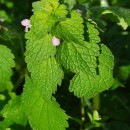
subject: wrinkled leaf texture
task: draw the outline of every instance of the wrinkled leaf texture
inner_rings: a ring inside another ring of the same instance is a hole
[[[35,130],[43,130],[41,129],[50,130],[64,130],[68,125],[67,121],[68,117],[65,113],[59,106],[52,95],[56,90],[58,85],[60,85],[64,75],[62,67],[75,73],[75,75],[70,82],[69,90],[79,97],[84,96],[91,98],[100,92],[107,89],[112,86],[113,80],[112,74],[113,64],[113,56],[109,49],[105,45],[101,44],[96,44],[100,42],[99,33],[93,24],[89,21],[84,21],[88,29],[84,31],[83,20],[81,14],[74,10],[66,17],[68,12],[65,5],[59,4],[58,0],[41,0],[33,3],[33,14],[31,18],[31,23],[32,27],[25,37],[27,38],[26,47],[25,59],[27,64],[28,70],[30,73],[30,77],[26,77],[26,81],[23,94],[23,104],[31,126]],[[57,48],[52,43],[52,37],[55,36],[60,39],[61,43]],[[83,35],[85,31],[88,33],[89,41],[85,41]]]

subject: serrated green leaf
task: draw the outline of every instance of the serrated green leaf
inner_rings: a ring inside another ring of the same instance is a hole
[[[60,68],[58,63],[56,62],[55,58],[48,58],[50,59],[37,63],[37,65],[33,66],[34,70],[32,70],[31,77],[33,79],[34,83],[36,83],[38,87],[41,91],[42,94],[45,95],[50,98],[52,94],[52,93],[56,91],[57,85],[58,84],[60,85],[63,78],[64,77],[62,69]]]
[[[43,13],[42,11],[40,12],[35,12],[35,13],[31,18],[31,26],[32,24],[31,29],[27,34],[26,32],[26,37],[28,40],[29,38],[31,42],[34,42],[34,40],[40,39],[46,35],[50,30],[51,32],[51,28],[55,25],[55,20],[52,16],[51,14]]]
[[[71,81],[69,90],[72,92],[74,91],[74,94],[79,97],[84,96],[84,95],[88,98],[90,98],[94,96],[98,93],[107,89],[113,84],[113,76],[112,72],[113,66],[113,57],[109,49],[104,45],[102,45],[101,48],[101,54],[99,56],[99,63],[98,67],[99,71],[99,75],[98,73],[94,75],[93,76],[88,73],[84,74],[86,73],[79,71],[81,72],[77,73]],[[110,59],[108,60],[106,62],[106,59]]]
[[[65,19],[67,14],[68,14],[68,10],[67,12],[66,7],[65,5],[59,5],[59,6],[55,12],[54,11],[54,16],[59,20],[57,21],[64,20]]]
[[[112,10],[106,10],[102,12],[102,15],[106,15],[107,13],[107,15],[111,21],[116,21],[118,25],[120,25],[125,31],[127,29],[128,25],[128,24],[123,17],[120,17],[118,13],[117,15],[115,11],[114,13]],[[112,15],[111,16],[111,14],[112,14]]]
[[[96,60],[96,56],[100,55],[99,54],[98,49],[99,51],[99,49],[98,45],[94,44],[86,43],[85,41],[86,46],[79,45],[72,42],[73,43],[69,43],[65,42],[58,48],[57,57],[58,61],[67,69],[71,69],[71,71],[76,72],[83,71],[81,72],[87,73],[94,74],[96,73],[95,69],[97,66]]]
[[[36,41],[37,42],[30,43],[28,40],[26,48],[27,50],[25,54],[26,56],[26,61],[28,64],[28,69],[31,73],[31,77],[35,83],[37,83],[38,86],[40,90],[41,88],[41,93],[44,94],[50,98],[53,92],[55,92],[58,83],[58,85],[60,85],[63,78],[63,72],[60,67],[56,61],[54,57],[56,53],[56,48],[52,43],[52,36],[48,34],[49,35],[47,35],[41,39]]]
[[[43,37],[51,31],[51,30],[54,26],[56,22],[61,21],[66,18],[67,13],[68,13],[66,9],[66,6],[64,5],[59,5],[58,0],[51,1],[45,0],[47,1],[34,2],[33,6],[34,10],[33,9],[34,13],[34,14],[31,18],[31,31],[29,31],[26,35],[26,37],[27,39],[32,38],[30,39],[33,43],[33,41],[39,39]]]
[[[51,99],[53,100],[48,100],[46,97],[42,96],[39,89],[35,89],[37,88],[35,84],[34,84],[32,80],[27,77],[26,80],[26,82],[23,94],[23,103],[25,110],[26,113],[29,119],[30,124],[33,129],[34,130],[65,130],[66,127],[68,127],[68,124],[66,120],[68,119],[68,117],[64,112],[59,106],[56,102],[54,98]]]
[[[7,103],[9,104],[6,104],[4,108],[1,113],[2,113],[2,114],[4,118],[9,120],[17,124],[24,125],[28,124],[27,123],[27,118],[24,112],[23,107],[21,103],[21,96],[16,96],[16,97],[12,99]]]
[[[30,72],[33,68],[32,67],[36,65],[34,64],[36,64],[43,61],[44,60],[46,60],[51,57],[55,56],[56,52],[56,48],[55,47],[52,43],[52,36],[48,34],[46,36],[41,38],[42,39],[35,41],[31,42],[29,41],[31,40],[27,41],[26,49],[27,51],[25,53],[26,57],[26,61],[28,64],[28,68]]]
[[[59,48],[57,56],[58,61],[67,69],[69,69],[74,72],[76,73],[76,74],[72,80],[71,79],[69,90],[75,94],[76,96],[80,97],[85,95],[88,98],[90,98],[94,96],[98,93],[109,88],[112,85],[113,81],[112,73],[113,63],[113,57],[110,51],[107,47],[102,45],[100,49],[101,49],[101,54],[99,54],[99,48],[97,44],[90,43],[86,43],[86,46],[79,45],[74,43],[63,43]],[[98,74],[97,70],[98,68],[99,72]],[[99,65],[96,63],[99,62]]]
[[[58,0],[45,0],[41,1],[35,2],[33,4],[33,11],[36,12],[41,12],[42,10],[42,12],[47,14],[51,14],[58,18],[59,19],[65,18],[66,14],[68,13],[66,9],[66,6],[61,4],[59,4]]]
[[[10,83],[10,77],[12,76],[12,72],[11,67],[12,69],[15,65],[14,60],[13,61],[14,57],[13,54],[11,52],[6,46],[0,45],[0,91],[4,90]]]
[[[100,81],[100,77],[95,75],[96,76],[87,75],[89,74],[85,74],[82,72],[78,72],[80,73],[77,73],[71,81],[70,83],[70,87],[69,88],[70,92],[74,92],[75,95],[79,97],[85,96],[87,98],[91,98],[96,95],[99,91],[99,87],[97,86],[99,86],[98,82]]]
[[[71,16],[71,18],[67,18],[66,20],[59,23],[55,29],[53,33],[60,38],[67,41],[72,41],[79,44],[82,44],[83,40],[84,42],[83,32],[84,34],[83,25],[83,20],[81,16],[78,12],[74,11],[72,11]]]
[[[111,20],[112,21],[116,22],[117,24],[121,26],[124,30],[127,29],[128,25],[130,25],[130,9],[127,9],[119,7],[108,7],[104,8],[98,7],[94,7],[90,9],[93,13],[93,17],[99,18],[104,15],[105,15],[106,18]]]
[[[43,37],[51,31],[51,30],[54,26],[57,21],[59,21],[59,19],[65,17],[67,13],[66,7],[63,5],[59,5],[58,0],[44,0],[46,1],[42,1],[34,2],[33,4],[34,14],[31,18],[31,30],[26,34],[26,38],[33,42],[35,40],[39,39]],[[50,10],[51,7],[51,12]]]
[[[99,43],[100,41],[100,39],[98,35],[99,35],[99,33],[97,29],[94,27],[97,26],[95,22],[94,23],[91,19],[86,23],[87,25],[87,30],[88,28],[87,33],[89,34],[88,38],[89,36],[89,42],[92,43]]]
[[[31,18],[31,27],[30,31],[26,34],[26,38],[28,39],[26,47],[26,60],[28,69],[30,73],[30,78],[28,77],[26,78],[22,101],[23,101],[24,110],[27,115],[29,119],[30,126],[35,130],[64,130],[68,125],[67,121],[68,117],[60,107],[53,97],[52,98],[52,93],[56,91],[57,85],[60,85],[63,77],[63,72],[59,65],[62,65],[64,69],[69,69],[76,74],[70,82],[69,90],[79,97],[84,96],[90,98],[94,96],[98,93],[110,87],[113,81],[112,73],[113,63],[112,55],[107,47],[96,44],[100,42],[100,38],[98,36],[99,32],[95,28],[95,24],[93,21],[89,21],[87,25],[88,30],[89,42],[85,42],[83,34],[84,34],[83,21],[82,16],[79,12],[73,11],[67,15],[66,7],[63,5],[59,5],[58,0],[41,0],[41,2],[37,2],[33,4],[34,10],[33,8],[34,14]],[[53,46],[52,41],[52,36],[55,36],[60,39],[60,45],[57,47]],[[110,62],[105,60],[110,59]],[[106,64],[103,65],[104,61]]]
[[[112,70],[114,66],[114,59],[112,54],[108,47],[102,44],[101,47],[101,53],[99,57],[99,63],[98,67],[99,69],[99,73],[101,76],[102,77],[106,78],[107,76],[108,78],[110,74],[112,77]]]
[[[54,0],[50,1],[46,0],[47,1],[43,1],[34,3],[34,14],[31,18],[31,24],[32,26],[30,31],[26,34],[26,38],[28,39],[26,47],[26,54],[25,52],[26,58],[27,66],[30,73],[31,71],[31,78],[32,78],[34,82],[38,84],[39,89],[41,89],[41,92],[44,96],[44,94],[50,98],[53,92],[55,92],[58,83],[59,86],[63,77],[63,73],[60,67],[56,61],[54,57],[56,54],[56,48],[53,44],[52,41],[52,37],[50,33],[52,28],[53,28],[56,23],[56,22],[65,17],[67,13],[66,8],[64,5],[59,5],[58,1],[57,0],[53,1]],[[53,8],[53,11],[51,11],[51,8]],[[39,6],[40,8],[37,7]],[[42,6],[43,4],[43,8]]]
[[[43,0],[35,2],[33,4],[33,12],[40,11],[45,11],[47,13],[51,13],[57,9],[59,4],[58,1],[59,0]]]

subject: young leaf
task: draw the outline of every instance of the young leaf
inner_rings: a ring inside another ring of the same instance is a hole
[[[26,37],[28,39],[26,44],[26,60],[28,69],[30,73],[30,78],[27,76],[23,94],[23,103],[25,112],[28,116],[31,127],[35,130],[59,130],[64,130],[68,125],[67,121],[68,117],[60,108],[58,104],[52,96],[52,93],[56,91],[57,84],[60,85],[63,77],[63,72],[59,65],[62,65],[65,69],[69,69],[76,74],[70,82],[69,90],[79,97],[84,96],[90,98],[94,96],[98,93],[110,87],[113,81],[112,72],[113,64],[109,64],[111,62],[113,63],[113,59],[112,55],[107,47],[102,45],[99,46],[100,39],[98,36],[99,32],[95,28],[95,22],[89,21],[87,25],[89,37],[89,42],[85,42],[83,37],[84,32],[82,15],[78,12],[74,11],[67,15],[66,9],[64,5],[59,5],[58,0],[42,0],[41,2],[37,2],[33,4],[34,10],[34,14],[31,18],[31,28],[29,32],[27,32]],[[55,46],[54,41],[54,37],[58,39],[58,46]],[[108,59],[109,57],[110,61],[109,63],[107,60],[107,64],[102,64]]]
[[[68,124],[66,120],[68,119],[68,117],[64,112],[59,106],[58,104],[52,96],[52,100],[49,99],[44,96],[41,95],[40,89],[37,88],[36,84],[34,84],[32,80],[28,77],[26,79],[26,82],[23,94],[23,103],[25,111],[29,119],[30,124],[33,129],[34,130],[65,130],[66,127],[68,127]]]
[[[83,25],[82,22],[83,24],[83,19],[81,18],[81,14],[77,13],[79,12],[73,11],[72,10],[71,17],[72,18],[67,18],[66,20],[59,23],[55,29],[53,33],[60,37],[61,38],[63,38],[63,40],[70,41],[72,41],[78,44],[82,44],[82,43],[84,39],[83,35],[84,31],[83,29]]]
[[[41,11],[45,11],[47,13],[51,13],[55,11],[58,7],[59,5],[58,0],[42,0],[40,1],[34,2],[33,5],[33,12],[35,12],[39,11],[37,12]]]
[[[43,37],[49,32],[50,32],[53,27],[54,27],[55,23],[59,21],[64,19],[66,16],[68,12],[67,11],[65,5],[59,5],[58,0],[44,0],[46,1],[34,2],[33,4],[34,10],[33,8],[34,14],[31,18],[31,22],[32,28],[31,26],[31,31],[30,31],[26,34],[26,38],[31,40],[32,42],[37,39],[39,39]]]
[[[53,15],[41,12],[35,12],[33,16],[31,18],[31,26],[32,24],[31,29],[26,35],[26,37],[28,40],[29,38],[32,43],[33,41],[41,38],[45,36],[51,29],[54,25],[55,23],[55,19],[51,16]]]
[[[0,91],[4,90],[4,88],[5,90],[7,86],[10,85],[10,77],[12,76],[12,72],[11,67],[12,69],[15,65],[14,60],[13,61],[14,57],[13,54],[11,52],[6,46],[0,45]]]
[[[28,124],[27,123],[27,118],[24,112],[23,107],[21,103],[21,96],[16,96],[15,98],[11,99],[8,103],[8,105],[7,103],[2,111],[2,114],[4,118],[9,120],[17,124],[24,125]]]
[[[67,14],[68,14],[68,10],[67,12],[66,7],[65,5],[59,5],[59,6],[55,12],[54,15],[57,19],[59,21],[64,20],[65,19]]]
[[[48,14],[52,14],[54,16],[55,14],[55,17],[59,19],[60,18],[65,18],[67,13],[68,13],[66,9],[66,6],[62,4],[59,4],[58,0],[41,0],[43,1],[34,2],[33,5],[33,9],[34,13],[37,12],[43,12]]]

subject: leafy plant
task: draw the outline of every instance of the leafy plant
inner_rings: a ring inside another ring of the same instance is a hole
[[[19,30],[17,29],[12,32],[10,27],[9,29],[9,23],[16,17],[11,17],[12,20],[8,21],[6,25],[3,20],[5,16],[1,16],[0,31],[2,32],[0,35],[0,42],[6,45],[0,45],[0,102],[1,106],[0,121],[0,129],[4,130],[8,128],[13,129],[18,129],[51,130],[58,130],[73,129],[69,120],[77,122],[82,130],[96,129],[100,128],[105,130],[111,128],[110,124],[107,127],[107,119],[101,118],[99,113],[103,113],[105,111],[102,106],[102,112],[100,112],[100,93],[103,98],[105,96],[101,94],[106,90],[115,89],[124,84],[129,77],[129,65],[120,67],[118,72],[120,75],[113,75],[114,61],[114,57],[109,48],[113,48],[105,43],[104,37],[110,37],[106,35],[107,31],[107,24],[115,25],[116,22],[124,30],[126,30],[130,23],[129,16],[130,10],[119,7],[109,7],[109,3],[103,4],[101,0],[100,6],[96,7],[94,1],[88,2],[84,0],[71,0],[73,1],[65,0],[40,0],[42,1],[33,2],[33,13],[30,20],[26,19],[21,22],[23,26],[25,26],[26,49],[25,54],[22,34],[22,30],[19,36],[18,34]],[[65,94],[79,98],[81,103],[81,116],[77,118],[74,117],[63,109],[69,107],[59,103],[60,95],[57,93],[63,89],[63,95]],[[118,96],[113,96],[112,101],[119,100]],[[19,46],[15,44],[13,48],[10,43],[19,42]],[[19,47],[21,52],[20,59],[18,55]],[[130,112],[127,106],[123,104],[126,110]],[[89,112],[86,112],[86,108],[88,108]],[[6,5],[6,2],[1,2]],[[118,109],[120,106],[116,105]],[[115,22],[114,24],[109,21]],[[23,54],[25,55],[25,61]],[[18,74],[19,78],[16,78]],[[93,99],[92,103],[90,99]],[[15,69],[11,70],[15,67]],[[107,97],[105,97],[106,101]],[[129,129],[128,125],[127,129]]]

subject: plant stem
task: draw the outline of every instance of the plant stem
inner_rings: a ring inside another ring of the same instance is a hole
[[[85,121],[85,112],[84,101],[83,96],[81,99],[80,97],[81,107],[81,118],[82,122],[81,126],[81,130],[83,129],[83,125]]]
[[[93,99],[93,110],[95,110],[99,111],[100,109],[100,94],[96,95]]]
[[[97,95],[93,98],[93,122],[95,125],[95,127],[100,127],[101,125],[101,124],[97,122],[97,121],[101,119],[98,111],[100,110],[100,95],[99,94]]]

